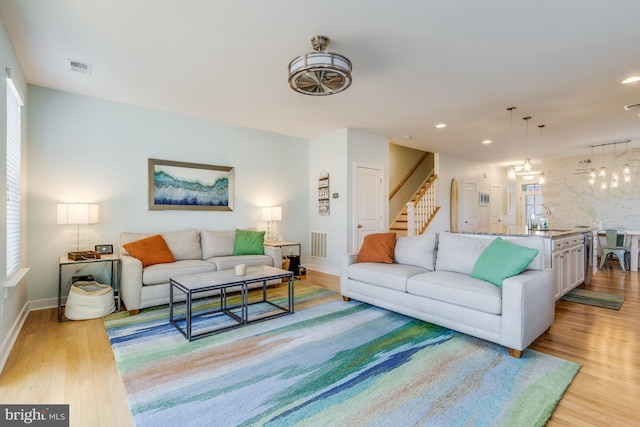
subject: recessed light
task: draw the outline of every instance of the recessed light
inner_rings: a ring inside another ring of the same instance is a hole
[[[627,84],[636,82],[640,81],[640,76],[633,76],[626,79],[621,82],[623,84]]]
[[[446,126],[446,124],[444,123],[440,123],[436,125],[436,128],[445,128]]]
[[[482,143],[483,144],[491,144],[492,142],[491,140],[485,139],[487,140],[483,140]]]

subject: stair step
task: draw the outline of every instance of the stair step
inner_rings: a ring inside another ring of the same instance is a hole
[[[405,203],[400,212],[391,222],[389,229],[393,232],[395,232],[399,237],[400,235],[407,236],[408,223],[407,204]],[[427,188],[435,182],[435,176],[432,176],[425,184],[420,186],[420,188],[411,196],[410,202],[415,204],[417,199],[419,195],[424,193]],[[437,213],[437,209],[432,215],[433,216]],[[430,218],[427,222],[427,225],[431,220]]]

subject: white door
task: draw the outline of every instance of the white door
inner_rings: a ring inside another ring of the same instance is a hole
[[[490,195],[489,205],[490,217],[490,225],[495,226],[501,224],[502,200],[502,191],[501,187],[497,186],[491,186]]]
[[[366,235],[380,232],[386,229],[383,224],[384,217],[383,212],[384,205],[383,202],[383,172],[381,167],[366,165],[356,165],[355,177],[356,181],[355,195],[354,199],[356,204],[355,215],[355,222],[356,226],[355,235],[355,251],[359,250]]]
[[[475,183],[465,181],[463,185],[463,217],[464,223],[462,228],[466,231],[474,231],[477,227],[477,217],[478,203],[476,185]]]

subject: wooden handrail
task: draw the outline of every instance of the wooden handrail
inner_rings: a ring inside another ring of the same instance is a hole
[[[437,174],[434,174],[425,185],[424,189],[419,194],[414,202],[416,204],[421,200],[424,195],[430,188],[435,182],[437,178]]]
[[[431,153],[425,152],[421,157],[420,159],[411,170],[411,171],[407,173],[405,177],[403,179],[389,195],[389,200],[391,200],[395,195],[402,187],[408,180],[411,176],[428,156]]]
[[[407,203],[407,235],[412,236],[418,234],[422,234],[428,226],[437,212],[439,211],[440,207],[435,205],[436,199],[435,190],[438,188],[434,186],[438,176],[434,174],[427,182],[422,190],[413,201]]]

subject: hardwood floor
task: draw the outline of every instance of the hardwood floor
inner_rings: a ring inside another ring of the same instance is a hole
[[[618,311],[559,301],[556,306],[556,319],[550,331],[539,338],[530,348],[580,363],[582,368],[568,389],[549,422],[548,426],[617,426],[640,425],[640,413],[637,409],[640,398],[640,282],[638,273],[623,273],[614,267],[605,269],[596,275],[586,289],[626,296],[622,310]],[[0,402],[29,404],[70,403],[70,426],[133,426],[119,373],[101,319],[58,323],[56,310],[48,309],[30,313],[0,377]],[[304,282],[339,291],[339,277],[309,271]]]
[[[539,337],[530,348],[579,363],[583,366],[565,394],[547,426],[640,426],[640,323],[640,273],[622,272],[618,266],[599,271],[592,279],[591,284],[582,287],[593,291],[620,295],[626,298],[620,311],[588,306],[564,301],[557,301],[555,320],[550,332]]]

